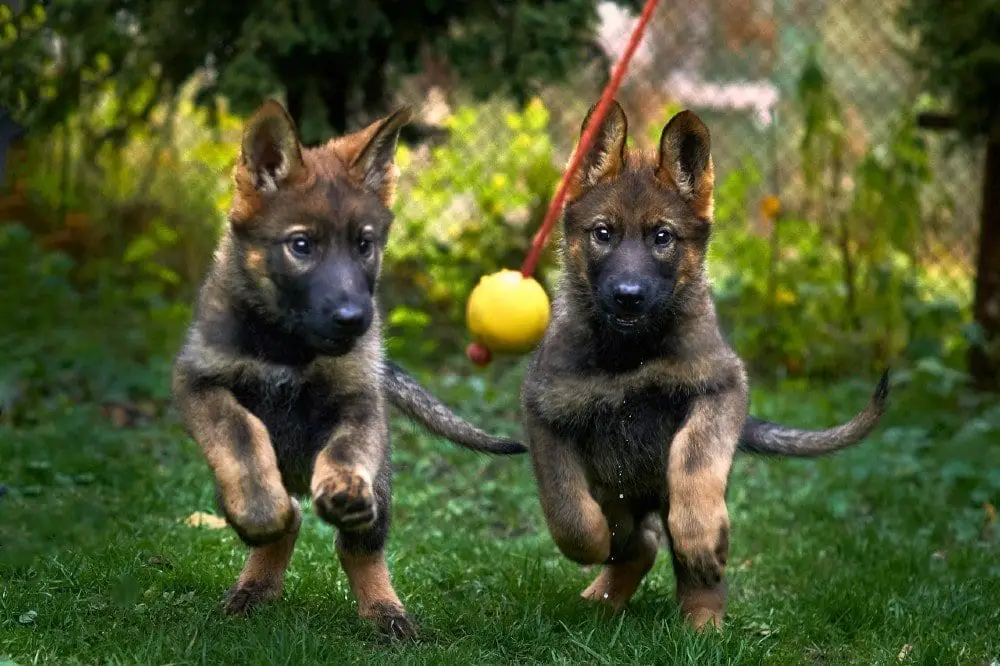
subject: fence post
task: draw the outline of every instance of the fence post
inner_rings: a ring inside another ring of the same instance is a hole
[[[968,354],[968,369],[976,389],[984,391],[1000,391],[1000,138],[990,136],[987,140],[985,165],[983,175],[979,243],[973,311],[974,322],[981,328],[979,339],[970,346]],[[945,113],[926,112],[917,115],[917,126],[929,130],[950,130],[956,127],[955,117]]]
[[[985,166],[983,175],[981,221],[974,304],[974,319],[982,329],[982,345],[971,345],[969,352],[969,369],[977,389],[991,391],[1000,390],[1000,138],[991,138],[987,143]]]

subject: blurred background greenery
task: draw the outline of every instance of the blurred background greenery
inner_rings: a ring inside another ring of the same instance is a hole
[[[225,216],[242,118],[269,94],[284,98],[308,143],[358,126],[404,101],[421,111],[397,155],[402,175],[383,291],[392,353],[425,364],[439,362],[463,348],[463,303],[480,274],[521,264],[586,113],[607,78],[608,64],[620,54],[636,3],[540,2],[295,3],[251,3],[237,11],[216,3],[59,0],[0,4],[0,101],[11,119],[29,131],[10,147],[0,201],[6,286],[23,294],[39,288],[38,266],[24,262],[27,243],[44,257],[47,274],[115,317],[141,312],[132,332],[146,356],[169,356],[189,315],[189,305]],[[747,0],[728,1],[659,9],[620,96],[632,124],[632,141],[651,145],[665,121],[682,106],[697,109],[711,126],[718,171],[716,233],[709,266],[726,332],[760,377],[835,377],[873,371],[888,363],[919,361],[965,372],[970,343],[989,350],[991,335],[972,316],[985,139],[992,119],[982,103],[996,74],[995,56],[948,42],[948,32],[969,41],[970,18],[948,29],[932,9],[944,3],[772,2],[764,9]],[[924,111],[951,113],[962,133],[924,129],[917,120]],[[541,278],[552,287],[555,238],[541,264]],[[968,68],[958,97],[947,72]]]

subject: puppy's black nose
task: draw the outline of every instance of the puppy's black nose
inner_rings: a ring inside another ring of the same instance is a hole
[[[614,286],[613,293],[615,302],[622,311],[633,314],[640,312],[645,300],[645,291],[640,283],[634,282],[622,282]]]
[[[348,304],[335,308],[332,314],[332,318],[336,326],[346,332],[355,332],[361,329],[364,325],[365,313],[361,307],[351,304]]]

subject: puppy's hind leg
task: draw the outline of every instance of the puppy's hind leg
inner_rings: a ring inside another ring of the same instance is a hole
[[[658,551],[658,539],[649,521],[656,517],[650,516],[633,529],[634,519],[622,510],[623,515],[619,518],[613,507],[607,507],[606,511],[613,526],[613,539],[612,552],[601,572],[581,595],[585,600],[606,604],[615,612],[623,610],[653,565]]]
[[[287,532],[278,540],[259,547],[252,547],[247,561],[235,585],[227,594],[224,600],[224,609],[227,614],[233,615],[242,614],[261,603],[279,598],[283,592],[284,575],[290,562],[301,524],[301,512],[298,502],[292,499],[292,504],[295,514],[294,522]]]

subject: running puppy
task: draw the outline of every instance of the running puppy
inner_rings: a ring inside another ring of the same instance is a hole
[[[695,628],[722,623],[726,600],[725,568],[728,552],[729,525],[726,496],[732,459],[737,450],[791,456],[816,456],[858,443],[873,429],[883,412],[889,386],[884,374],[870,403],[849,423],[823,431],[798,430],[748,417],[748,382],[743,363],[721,336],[704,267],[713,214],[713,167],[708,129],[692,111],[679,112],[663,129],[657,152],[649,154],[626,148],[627,118],[615,101],[570,188],[564,214],[563,277],[554,301],[552,320],[534,356],[521,392],[529,448],[544,514],[553,539],[565,556],[582,564],[604,564],[603,570],[581,596],[621,610],[632,596],[657,555],[657,521],[662,520],[672,552],[678,601],[684,616]]]
[[[337,551],[363,617],[373,618],[385,633],[410,638],[416,631],[392,585],[383,555],[389,527],[391,484],[388,403],[395,405],[430,430],[468,448],[486,453],[513,454],[526,451],[518,442],[491,436],[458,417],[384,356],[376,290],[392,215],[389,209],[395,182],[393,159],[400,129],[410,115],[405,108],[359,131],[307,150],[300,144],[293,122],[279,103],[268,100],[246,124],[228,223],[199,294],[195,319],[174,365],[173,396],[188,432],[198,442],[215,477],[219,504],[229,524],[250,548],[249,560],[224,602],[227,613],[241,613],[260,602],[280,596],[302,517],[295,496],[309,495],[320,518],[338,528]]]

